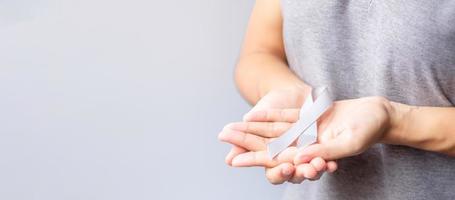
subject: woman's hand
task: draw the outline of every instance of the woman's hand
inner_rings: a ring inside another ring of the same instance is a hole
[[[320,158],[315,158],[306,162],[310,162],[295,167],[292,163],[297,152],[297,147],[292,147],[288,148],[273,160],[269,159],[265,152],[265,147],[269,140],[280,135],[288,129],[298,118],[298,112],[308,90],[301,87],[292,87],[285,89],[273,90],[263,97],[250,112],[245,115],[244,120],[246,122],[234,123],[226,126],[220,134],[220,139],[235,145],[226,158],[226,162],[230,165],[235,166],[266,166],[266,176],[270,182],[276,184],[288,181],[295,183],[299,183],[306,179],[314,180],[319,178],[323,172],[327,170],[331,172],[335,171],[337,166],[334,161],[327,162]],[[261,113],[267,112],[273,110],[277,111],[290,108],[296,108],[286,112],[286,116],[272,116],[260,117]],[[255,156],[259,155],[253,160],[248,156]],[[253,152],[246,152],[249,150]]]
[[[270,182],[276,184],[286,181],[294,183],[299,183],[306,179],[313,180],[319,179],[323,172],[327,171],[332,172],[336,170],[337,166],[334,161],[327,162],[321,158],[317,157],[308,160],[295,166],[293,164],[294,159],[299,149],[293,145],[287,148],[276,157],[271,160],[266,151],[266,145],[272,140],[280,135],[290,127],[292,123],[280,122],[238,122],[227,125],[220,134],[219,137],[222,141],[237,145],[239,147],[251,150],[251,151],[234,156],[230,163],[233,167],[239,167],[262,166],[266,167],[266,175]]]
[[[335,102],[334,104],[319,120],[321,131],[318,135],[318,143],[311,145],[306,148],[300,149],[294,161],[296,164],[303,163],[307,160],[316,157],[321,157],[328,160],[344,158],[362,153],[371,146],[376,143],[383,141],[387,136],[388,131],[394,126],[393,119],[396,114],[394,108],[388,100],[382,97],[366,97],[364,98],[354,99]]]
[[[395,112],[389,101],[381,97],[368,97],[364,98],[340,101],[335,102],[331,108],[322,115],[318,122],[318,142],[305,148],[292,150],[291,154],[296,155],[293,163],[297,165],[319,157],[325,160],[333,160],[360,154],[374,144],[386,140],[388,130],[393,126],[392,119],[395,114]],[[269,160],[265,151],[257,151],[238,155],[232,163],[236,165],[263,165],[267,166],[276,164]],[[276,117],[285,118],[290,118],[296,115],[296,109],[281,109],[283,110],[270,109],[270,110],[251,112],[249,117],[253,120],[266,121]],[[248,129],[261,129],[261,133],[272,133],[280,126],[273,126],[269,124],[262,124],[260,128],[256,127],[252,122],[245,122],[241,125],[234,125],[238,127],[248,127],[247,133],[255,134],[259,133]]]

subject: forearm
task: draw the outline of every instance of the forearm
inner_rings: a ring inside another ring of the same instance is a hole
[[[390,130],[385,134],[385,142],[388,143],[408,146],[420,149],[442,153],[452,156],[455,156],[455,108],[451,107],[424,107],[412,106],[396,103],[391,103],[393,110],[391,126]]]
[[[249,103],[254,104],[263,96],[273,89],[281,89],[294,87],[298,87],[305,91],[310,91],[310,87],[301,81],[289,68],[284,59],[271,53],[260,52],[244,55],[240,58],[236,68],[235,79],[238,88],[240,92]]]

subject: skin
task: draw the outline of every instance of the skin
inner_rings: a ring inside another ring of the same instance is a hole
[[[325,171],[334,172],[337,167],[335,160],[359,154],[363,152],[373,144],[380,143],[402,145],[424,150],[455,156],[455,107],[421,107],[392,102],[382,97],[368,97],[338,101],[318,120],[318,139],[317,143],[301,149],[291,146],[272,160],[267,157],[265,151],[266,143],[282,134],[298,119],[299,107],[310,91],[311,87],[299,79],[288,67],[283,45],[282,30],[282,22],[279,0],[257,0],[251,16],[240,58],[237,65],[235,79],[240,92],[248,102],[255,105],[251,111],[245,115],[243,121],[229,124],[223,129],[219,135],[220,140],[233,144],[233,148],[226,157],[226,162],[230,165],[239,167],[262,166],[266,168],[266,176],[271,183],[278,184],[288,181],[294,183],[299,183],[305,180],[317,180]]]
[[[246,166],[266,166],[266,176],[271,183],[276,184],[282,183],[285,181],[289,181],[293,183],[301,183],[304,179],[317,180],[325,170],[332,172],[336,170],[337,166],[335,162],[331,161],[326,163],[326,161],[320,158],[314,158],[311,162],[296,167],[292,164],[297,148],[290,148],[281,154],[274,161],[266,159],[267,164],[256,163],[250,163],[247,158],[245,163],[241,159],[255,154],[245,153],[249,150],[264,152],[266,143],[272,138],[277,137],[290,127],[298,118],[298,110],[304,97],[303,90],[297,89],[292,89],[276,90],[269,93],[258,102],[251,112],[245,115],[244,122],[232,123],[227,125],[219,135],[220,140],[236,145],[227,156],[226,161],[229,165],[237,167]],[[288,108],[292,108],[293,115],[288,118],[282,118],[269,116],[269,118],[261,117],[262,112],[268,110],[281,110]],[[265,152],[260,155],[266,157]]]

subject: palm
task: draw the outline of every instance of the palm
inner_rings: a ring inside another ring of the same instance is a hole
[[[300,88],[290,88],[288,89],[274,90],[270,92],[259,100],[249,113],[251,113],[255,111],[273,109],[281,109],[300,108],[303,103],[303,99],[305,98],[305,91]],[[248,152],[248,150],[236,145],[231,149],[231,151],[226,157],[226,163],[232,165],[232,159],[236,156],[243,153]]]
[[[283,134],[298,118],[299,110],[303,103],[307,93],[304,89],[295,87],[295,88],[276,90],[271,91],[260,100],[249,113],[244,116],[244,122],[239,122],[241,127],[226,126],[230,128],[223,130],[219,137],[223,141],[228,142],[235,145],[225,159],[227,163],[234,166],[265,166],[267,177],[271,182],[280,183],[287,180],[298,184],[306,178],[313,179],[317,179],[322,173],[326,169],[332,172],[336,170],[336,163],[333,161],[326,162],[320,158],[316,158],[304,162],[311,162],[311,164],[303,164],[294,169],[292,162],[297,152],[296,146],[291,146],[277,156],[277,159],[272,160],[265,156],[265,146],[270,140]],[[295,170],[295,174],[292,176],[282,174],[282,169]],[[267,115],[272,110],[278,111],[279,115]],[[233,129],[242,132],[231,132]],[[292,111],[286,115],[286,111]],[[262,116],[258,113],[267,114]],[[246,124],[252,124],[248,126],[243,126]]]
[[[319,138],[318,139],[320,144],[338,150],[333,150],[319,151],[322,152],[336,152],[336,155],[324,156],[322,157],[330,157],[333,159],[350,156],[361,153],[382,138],[382,136],[388,124],[388,113],[384,103],[383,99],[376,97],[367,97],[358,99],[348,100],[335,102],[333,106],[320,118],[319,123],[320,132],[318,134]],[[317,145],[311,148],[317,148]]]

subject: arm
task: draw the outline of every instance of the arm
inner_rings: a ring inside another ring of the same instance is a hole
[[[246,100],[255,105],[257,101],[271,90],[276,89],[294,87],[300,87],[308,93],[309,87],[300,80],[289,68],[286,61],[282,36],[282,20],[279,0],[257,0],[251,15],[242,50],[237,66],[235,76],[236,83],[240,92]]]
[[[330,116],[322,120],[322,123],[328,123],[332,126],[318,135],[319,139],[318,143],[309,146],[301,150],[295,155],[294,164],[305,163],[307,159],[319,156],[327,160],[338,159],[355,155],[360,154],[375,143],[379,142],[389,144],[408,146],[413,148],[445,154],[451,156],[455,156],[455,108],[451,107],[423,107],[413,106],[392,102],[382,97],[366,97],[364,98],[338,101],[333,105],[332,110],[324,114]]]
[[[392,102],[391,105],[392,110],[391,127],[384,137],[383,142],[391,144],[403,145],[425,150],[443,153],[451,156],[455,156],[455,108],[451,107],[425,107],[411,106]]]
[[[236,70],[236,82],[239,89],[242,94],[250,103],[254,104],[262,97],[270,91],[274,89],[287,88],[296,86],[303,89],[304,94],[309,93],[310,87],[301,81],[287,66],[282,38],[282,21],[279,0],[257,0],[251,16],[241,55]],[[392,144],[403,145],[425,150],[437,152],[455,156],[455,108],[425,107],[412,106],[391,102],[393,113],[391,126],[385,134],[381,142]]]
[[[303,83],[289,68],[287,64],[283,43],[282,32],[282,22],[280,4],[280,0],[257,0],[251,15],[241,54],[237,66],[235,76],[236,83],[240,92],[248,102],[255,105],[252,110],[257,110],[273,108],[279,109],[300,107],[303,99],[310,90],[310,87]],[[296,183],[300,183],[305,179],[317,179],[325,171],[333,172],[338,167],[334,161],[326,162],[320,158],[316,158],[311,160],[310,164],[305,164],[295,167],[292,164],[293,156],[288,155],[288,157],[284,156],[282,160],[288,160],[275,165],[270,168],[266,167],[266,175],[268,180],[272,183],[276,184],[288,181]],[[241,154],[251,155],[250,150],[260,150],[251,147],[260,147],[262,151],[264,146],[251,141],[243,145],[230,142],[235,145],[226,157],[226,162],[230,165],[235,165],[234,158]],[[229,130],[232,128],[225,128],[220,135],[220,140],[228,142],[237,139],[236,134]],[[237,136],[242,133],[238,132]],[[265,141],[265,138],[260,141]]]
[[[321,157],[326,160],[333,160],[361,153],[375,143],[380,142],[392,144],[399,144],[421,149],[455,155],[455,108],[419,108],[391,102],[383,98],[366,98],[337,102],[332,110],[338,112],[329,112],[324,119],[326,125],[319,126],[328,130],[318,134],[318,143],[299,150],[299,154],[290,156],[297,168],[287,165],[295,172],[291,176],[281,171],[286,163],[271,163],[264,150],[249,148],[255,144],[264,148],[268,133],[278,130],[269,124],[299,116],[293,111],[287,114],[286,108],[297,108],[290,99],[298,95],[291,91],[286,95],[272,92],[282,89],[297,88],[304,97],[310,91],[310,87],[301,81],[287,66],[282,39],[282,23],[279,0],[257,0],[252,14],[239,61],[236,70],[236,83],[241,93],[250,103],[255,104],[266,111],[250,111],[248,119],[235,128],[228,125],[220,134],[220,140],[237,145],[227,157],[227,161],[231,166],[233,158],[237,158],[235,166],[266,166],[266,174],[271,183],[281,183],[289,179],[295,183],[299,183],[305,178],[312,179],[317,176],[315,171],[321,172],[326,167],[331,171],[336,170],[336,162],[329,161],[325,167],[316,167],[324,164],[312,164],[317,170],[304,170],[310,165],[299,165],[303,163],[313,162],[313,158]],[[256,122],[271,122],[262,124],[255,131],[243,130],[254,127]],[[346,120],[353,126],[346,129]],[[336,125],[343,125],[340,133]],[[288,102],[284,107],[282,102]],[[275,116],[277,119],[268,119]]]

